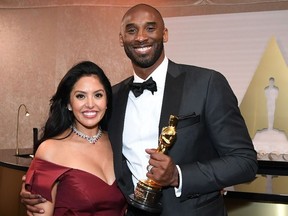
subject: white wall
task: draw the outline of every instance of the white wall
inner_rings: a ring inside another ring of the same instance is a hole
[[[288,62],[288,10],[283,10],[279,11],[255,12],[198,16],[174,17],[165,18],[165,22],[169,32],[169,40],[165,47],[168,58],[177,62],[196,65],[214,69],[225,75],[234,91],[240,104],[242,99],[268,43],[273,36],[275,37],[286,62]]]

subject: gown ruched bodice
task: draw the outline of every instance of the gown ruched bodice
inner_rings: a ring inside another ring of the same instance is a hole
[[[126,208],[126,200],[117,186],[116,181],[111,185],[108,184],[98,177],[88,172],[55,164],[38,158],[34,158],[26,175],[26,188],[34,194],[39,194],[48,200],[52,202],[51,193],[52,185],[58,182],[56,199],[55,201],[54,216],[66,215],[77,216],[123,216]]]

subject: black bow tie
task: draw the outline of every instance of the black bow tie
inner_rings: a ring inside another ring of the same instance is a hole
[[[157,87],[156,83],[152,78],[151,76],[148,80],[142,83],[134,83],[130,84],[130,88],[133,93],[135,96],[136,97],[140,96],[143,93],[144,89],[150,90],[154,96],[154,92],[157,91]]]

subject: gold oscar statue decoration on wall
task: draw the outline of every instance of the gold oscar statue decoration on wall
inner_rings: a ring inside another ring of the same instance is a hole
[[[149,212],[156,213],[161,212],[162,206],[160,200],[162,193],[162,187],[155,182],[151,179],[147,178],[146,180],[142,180],[138,181],[134,194],[130,194],[128,202],[135,207],[143,210]],[[173,145],[176,139],[176,128],[178,121],[178,117],[174,116],[175,115],[170,115],[169,122],[167,127],[163,127],[160,135],[159,140],[158,147],[156,151],[165,154],[169,148]]]

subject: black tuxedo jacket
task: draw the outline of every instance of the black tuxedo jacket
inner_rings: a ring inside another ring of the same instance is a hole
[[[219,72],[193,66],[177,64],[169,60],[159,127],[159,135],[162,127],[167,126],[170,114],[181,116],[177,128],[177,140],[168,152],[176,164],[181,167],[183,183],[181,197],[176,197],[173,187],[164,188],[161,202],[163,207],[162,215],[167,216],[184,215],[209,216],[221,216],[226,215],[223,199],[219,192],[223,188],[247,181],[253,180],[257,171],[257,160],[255,151],[244,121],[240,113],[237,100],[226,79]],[[131,175],[122,152],[122,136],[125,113],[129,90],[129,83],[133,82],[132,76],[113,87],[113,108],[108,130],[114,153],[114,165],[117,181],[120,188],[126,196],[134,192]]]

